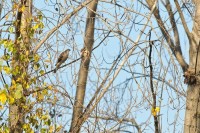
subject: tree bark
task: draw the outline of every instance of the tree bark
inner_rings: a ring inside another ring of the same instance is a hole
[[[186,133],[200,133],[200,79],[199,75],[200,69],[200,42],[199,44],[200,38],[200,2],[199,0],[195,0],[197,1],[194,1],[196,11],[195,12],[193,27],[192,36],[192,40],[190,44],[190,54],[189,52],[190,57],[189,68],[194,70],[195,71],[195,75],[197,79],[197,80],[196,84],[192,85],[188,85],[187,93],[186,108],[185,118],[184,131]]]
[[[94,0],[89,4],[88,9],[88,14],[86,24],[85,36],[84,41],[84,47],[82,51],[82,58],[79,71],[79,76],[77,85],[76,96],[74,105],[73,109],[73,113],[71,125],[70,130],[71,133],[76,133],[80,132],[80,130],[82,123],[82,119],[79,118],[82,117],[84,101],[86,87],[87,81],[88,72],[91,55],[92,48],[93,48],[94,39],[94,35],[95,17],[95,13],[97,9],[98,0]]]
[[[20,61],[20,55],[25,55],[26,52],[30,50],[30,38],[29,33],[28,33],[30,28],[31,22],[32,4],[32,0],[21,0],[21,2],[19,5],[17,17],[15,27],[15,32],[16,30],[15,36],[15,40],[14,49],[17,51],[12,53],[13,54],[11,67],[14,68],[19,67],[19,70],[17,74],[16,75],[12,75],[12,80],[13,80],[18,84],[22,85],[22,88],[26,88],[23,86],[23,82],[25,82],[26,76],[28,76],[27,72],[28,64],[29,64],[28,61]],[[15,102],[9,106],[9,122],[10,132],[13,133],[21,133],[23,132],[23,128],[22,127],[24,123],[24,118],[26,114],[23,108],[23,105],[25,105],[26,98],[23,95],[23,94],[24,89],[22,92],[22,98],[18,99],[15,99]],[[11,96],[13,94],[15,90],[10,89],[9,92]],[[16,80],[21,79],[22,79],[22,74],[24,74],[23,80],[19,81]],[[23,11],[22,7],[26,7],[25,8]],[[19,39],[21,36],[21,40]]]
[[[183,70],[185,78],[184,82],[188,84],[186,103],[186,110],[185,117],[184,132],[187,133],[200,133],[200,76],[200,42],[199,44],[200,38],[200,7],[200,1],[198,0],[193,0],[196,9],[194,19],[193,30],[190,34],[181,11],[180,6],[177,0],[174,0],[175,3],[183,24],[183,26],[188,37],[190,49],[189,52],[189,67],[187,64],[184,59],[182,55],[181,49],[178,37],[174,45],[174,41],[171,38],[165,27],[164,23],[163,23],[159,14],[159,10],[157,9],[155,10],[154,15],[161,30],[161,31],[170,47],[172,52],[176,58]],[[170,21],[173,27],[174,33],[177,36],[176,24],[174,23],[174,19],[171,12],[171,9],[169,0],[167,0],[167,3],[166,7],[168,11],[170,17]],[[153,0],[147,0],[147,5],[151,8]]]

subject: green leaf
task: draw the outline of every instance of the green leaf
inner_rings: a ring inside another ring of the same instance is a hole
[[[43,128],[39,131],[42,133],[46,133],[47,129]]]
[[[14,98],[16,99],[20,99],[22,96],[22,91],[23,89],[21,84],[17,84],[16,90],[14,94]]]
[[[34,70],[38,70],[40,66],[40,64],[38,63],[36,64],[34,64]]]
[[[9,32],[12,33],[14,32],[14,28],[13,27],[9,27]]]
[[[39,74],[40,73],[42,75],[45,73],[44,70],[40,70]]]
[[[2,71],[3,67],[3,61],[4,60],[0,59],[0,71]]]

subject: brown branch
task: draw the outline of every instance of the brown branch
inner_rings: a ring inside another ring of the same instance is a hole
[[[188,27],[185,20],[184,16],[182,12],[179,4],[177,0],[174,0],[177,10],[179,14],[184,28],[186,33],[189,40],[189,45],[191,42],[192,38]]]
[[[46,87],[47,88],[42,88],[35,90],[28,91],[27,89],[23,92],[24,96],[28,96],[34,93],[42,91],[48,88]]]
[[[58,69],[63,68],[71,64],[76,62],[82,58],[80,57],[76,59],[58,68]],[[44,76],[49,73],[54,72],[55,69],[53,69],[51,70],[46,72],[36,77],[36,78],[40,78],[40,77]]]
[[[151,59],[153,58],[151,56],[152,52],[152,48],[153,42],[150,41],[151,36],[151,32],[150,30],[149,41],[149,48],[150,46],[149,51],[149,58],[148,56],[149,60],[150,76],[150,86],[153,99],[153,105],[152,103],[153,112],[156,108],[156,96],[153,84],[153,67]],[[153,113],[154,119],[155,133],[159,133],[159,126],[157,114],[156,115],[154,114]]]
[[[138,133],[142,133],[140,126],[138,125],[134,118],[128,119],[130,118],[118,118],[117,116],[115,117],[110,117],[96,116],[90,116],[90,118],[94,118],[106,120],[118,121],[119,123],[126,122],[130,122],[134,127],[135,125],[135,127],[138,131]]]
[[[155,7],[154,14],[154,15],[156,18],[156,20],[163,35],[169,46],[171,50],[171,51],[176,58],[182,68],[182,69],[184,72],[188,69],[189,65],[186,62],[182,55],[182,53],[180,45],[175,45],[169,33],[166,28],[164,23],[161,18],[160,15],[159,11],[157,7]],[[153,4],[152,0],[146,0],[147,3],[150,8],[151,10],[153,6]],[[156,1],[154,0],[153,0],[154,2]]]
[[[180,40],[177,26],[175,21],[174,14],[172,10],[172,8],[169,0],[167,0],[166,3],[166,8],[169,15],[170,23],[171,23],[174,34],[175,44],[177,48],[177,46],[180,47]]]
[[[198,56],[200,48],[200,42],[199,40],[199,45],[198,45],[196,58],[195,67],[195,76],[197,73],[196,72],[197,68],[198,58]]]
[[[90,107],[90,105],[91,107],[95,99],[99,93],[101,89],[102,89],[109,77],[114,68],[118,61],[119,57],[118,57],[113,64],[106,75],[104,79],[101,83],[99,87],[97,89],[95,93],[86,107],[83,113],[83,117],[85,115]]]
[[[85,95],[87,80],[88,73],[90,61],[91,55],[92,50],[94,42],[94,32],[96,13],[98,2],[98,0],[93,0],[89,5],[87,8],[88,8],[88,13],[86,23],[86,27],[84,41],[84,51],[88,53],[86,54],[84,54],[82,58],[80,66],[78,79],[76,93],[75,102],[73,108],[73,114],[71,123],[70,130],[69,132],[73,133],[77,133],[80,132],[80,127],[82,126],[83,120],[84,119],[79,119],[83,112],[83,107]]]
[[[92,49],[92,51],[99,47],[110,34],[111,32],[110,30],[107,35],[101,40],[99,44]],[[63,68],[71,64],[76,62],[82,58],[83,57],[80,57],[76,59],[67,64],[64,65],[58,68],[58,69]],[[55,69],[48,71],[39,76],[35,77],[37,78],[41,77],[49,73],[54,72]]]
[[[47,33],[47,34],[39,43],[35,48],[33,51],[33,53],[36,53],[37,51],[48,38],[57,30],[64,24],[65,24],[66,20],[67,21],[75,14],[80,10],[91,2],[93,1],[91,0],[87,0],[81,4],[72,12],[66,16],[65,17],[59,24]]]
[[[152,7],[150,15],[147,20],[145,24],[137,38],[135,42],[136,43],[133,43],[133,47],[129,50],[127,53],[127,54],[124,59],[120,64],[118,69],[115,72],[113,76],[108,82],[108,84],[104,87],[103,85],[102,89],[103,88],[101,92],[97,97],[96,95],[96,99],[94,103],[90,105],[92,106],[86,110],[83,115],[82,115],[78,118],[78,120],[79,118],[82,123],[80,124],[82,124],[87,120],[90,115],[94,110],[97,105],[108,90],[109,88],[112,84],[115,79],[118,75],[124,65],[132,54],[133,52],[136,48],[137,47],[134,47],[135,46],[137,46],[139,41],[140,40],[142,35],[143,35],[143,33],[146,28],[148,23],[149,23],[151,16],[153,13],[155,9],[157,0],[153,3],[153,7]],[[81,127],[76,127],[79,128]]]

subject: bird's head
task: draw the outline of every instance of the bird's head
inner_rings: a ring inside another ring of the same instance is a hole
[[[68,51],[68,52],[72,50],[68,49],[64,50],[67,51]]]

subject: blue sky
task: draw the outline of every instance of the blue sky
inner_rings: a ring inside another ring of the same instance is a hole
[[[151,114],[151,105],[152,101],[149,83],[149,77],[144,75],[149,75],[148,58],[149,49],[147,48],[149,44],[144,41],[148,41],[148,34],[151,26],[148,26],[140,41],[140,44],[129,59],[102,100],[97,109],[99,116],[105,116],[110,115],[115,116],[115,113],[118,112],[118,117],[123,118],[134,118],[144,131],[144,132],[149,133],[153,132],[154,128],[153,123],[153,118]],[[140,4],[139,2],[133,0],[131,1],[118,1],[119,4],[135,12],[140,12],[143,16],[134,13],[121,8],[119,8],[105,2],[100,2],[98,6],[98,15],[96,21],[95,39],[94,46],[97,46],[109,30],[121,30],[124,35],[128,36],[131,40],[135,41],[139,34],[146,20],[144,16],[148,16],[150,11]],[[51,59],[50,63],[43,63],[49,66],[46,70],[50,70],[54,68],[54,65],[59,54],[65,49],[69,48],[71,49],[70,58],[67,63],[76,59],[80,56],[80,50],[83,46],[83,42],[87,12],[84,8],[73,17],[47,40],[41,49],[39,49],[39,53],[45,61]],[[113,32],[109,36],[98,48],[93,51],[88,80],[85,102],[86,105],[99,85],[112,63],[118,56],[124,47],[127,52],[134,44],[123,36]],[[182,71],[175,59],[171,56],[167,45],[158,27],[154,17],[153,16],[149,24],[154,28],[152,32],[152,40],[160,39],[155,45],[153,51],[154,77],[166,80],[167,81],[178,90],[185,93],[186,89],[186,85],[183,84]],[[154,80],[154,86],[157,93],[157,103],[159,103],[161,94],[162,93],[161,115],[162,127],[162,132],[182,132],[183,128],[185,103],[185,97],[180,95],[167,85],[157,80]],[[61,4],[56,4],[50,1],[45,2],[43,1],[34,1],[34,12],[40,10],[44,15],[44,21],[45,27],[42,34],[37,35],[33,47],[44,37],[46,33],[61,21],[63,16],[70,13],[75,5],[67,6],[64,1],[60,0]],[[78,72],[80,65],[80,61],[77,62],[59,70],[56,75],[52,73],[40,79],[48,83],[57,85],[56,88],[63,92],[67,91],[74,100]],[[70,124],[72,109],[67,108],[67,109],[57,105],[55,110],[64,116],[57,119],[57,123],[62,125],[66,124],[65,129],[69,128]],[[176,14],[183,54],[188,62],[188,41],[179,19]],[[61,95],[59,95],[59,104],[67,105],[71,107],[69,100]],[[160,3],[161,15],[163,20],[167,20],[168,17],[164,8]],[[189,28],[192,29],[192,20],[186,15]],[[84,126],[88,127],[95,119],[90,119]],[[103,131],[105,120],[98,123],[102,128]],[[53,105],[42,104],[50,109],[54,108]],[[104,128],[110,128],[117,123],[110,122],[108,127]],[[126,51],[121,54],[121,60],[123,60]],[[134,130],[128,126],[129,127],[123,129],[132,131]],[[64,15],[58,16],[59,12],[64,13]],[[111,79],[115,71],[114,70],[110,77]],[[101,19],[106,17],[106,22]],[[169,21],[165,24],[169,26]],[[66,2],[70,5],[69,1]]]

